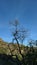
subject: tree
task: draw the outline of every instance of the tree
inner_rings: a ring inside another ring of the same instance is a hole
[[[20,44],[23,44],[24,41],[27,36],[27,31],[24,27],[23,29],[23,25],[21,28],[21,24],[20,26],[18,20],[13,21],[15,22],[10,22],[12,34],[12,43],[14,43],[15,42],[18,46],[18,50],[20,54],[22,57],[23,63],[24,61],[24,55],[21,53]],[[12,51],[10,50],[11,51],[11,55],[12,55]],[[17,58],[17,54],[16,57]],[[17,59],[17,60],[18,60],[19,59]]]
[[[25,60],[26,65],[37,65],[37,49],[36,45],[37,41],[31,40],[30,39],[29,46],[29,51],[27,48],[28,51],[25,57],[25,58],[26,62]]]
[[[27,36],[27,31],[24,27],[23,29],[23,26],[20,25],[19,27],[19,23],[18,20],[14,20],[16,21],[10,23],[12,26],[12,33],[13,39],[12,39],[14,43],[15,40],[17,44],[19,41],[19,43],[23,43],[25,39]],[[20,28],[20,26],[21,26],[21,27]],[[17,41],[18,39],[18,42]]]
[[[37,48],[34,47],[34,45],[37,45],[37,39],[36,41],[32,40],[30,40],[28,45],[30,45],[26,47],[26,51],[28,52],[23,51],[26,53],[24,54],[22,54],[21,51],[20,47],[20,43],[23,43],[25,39],[27,36],[27,30],[23,29],[25,28],[20,28],[18,20],[14,20],[16,21],[9,23],[11,24],[12,34],[12,41],[13,39],[12,43],[14,44],[14,42],[17,43],[18,47],[19,54],[18,55],[20,54],[22,56],[22,60],[20,62],[17,55],[16,56],[17,61],[17,65],[36,65],[37,63]],[[11,56],[12,58],[12,52],[16,49],[12,50],[10,49],[9,44],[8,46],[10,50]],[[24,49],[25,51],[25,48]]]
[[[22,29],[19,25],[19,24],[18,20],[13,21],[15,22],[10,22],[10,23],[12,27],[11,30],[12,28],[12,34],[13,38],[12,41],[14,44],[15,40],[19,47],[19,43],[22,43],[22,45],[27,35],[27,30],[24,30],[26,29],[22,27]]]

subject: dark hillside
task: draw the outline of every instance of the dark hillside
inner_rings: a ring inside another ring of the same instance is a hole
[[[37,47],[30,47],[22,45],[19,45],[20,47],[21,53],[19,53],[18,46],[17,44],[15,44],[4,42],[1,38],[0,43],[0,65],[37,65]]]

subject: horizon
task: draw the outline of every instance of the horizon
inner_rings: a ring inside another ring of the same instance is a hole
[[[30,39],[37,40],[37,0],[32,1],[34,0],[0,0],[0,39],[1,37],[4,41],[11,42],[12,40],[11,31],[10,30],[9,21],[14,21],[15,19],[19,19],[17,20],[21,23],[20,24],[25,26],[25,28],[29,30],[30,34],[29,33],[29,38],[26,40]]]

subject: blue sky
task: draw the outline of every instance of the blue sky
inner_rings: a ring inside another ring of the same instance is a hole
[[[3,38],[3,40],[10,42],[12,39],[11,33],[9,29],[10,28],[9,25],[9,21],[12,21],[16,19],[17,18],[21,24],[23,24],[25,27],[26,28],[29,30],[30,34],[29,38],[30,36],[30,39],[32,39],[36,40],[37,38],[37,0],[0,0],[0,38]]]

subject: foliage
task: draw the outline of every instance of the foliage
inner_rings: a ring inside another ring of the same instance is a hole
[[[0,65],[2,64],[2,65],[37,65],[37,47],[36,46],[34,47],[34,46],[30,46],[31,47],[23,46],[23,45],[21,45],[21,49],[25,50],[24,52],[25,54],[23,54],[23,56],[20,53],[17,53],[14,55],[13,56],[9,55],[6,50],[8,50],[8,48],[7,48],[8,46],[6,48],[6,43],[1,41],[0,43],[1,45],[0,45]],[[12,48],[14,47],[15,48],[15,47],[18,47],[16,44],[12,44],[12,45],[10,44],[11,46],[14,46]],[[3,43],[5,44],[5,48],[4,48]],[[16,48],[16,50],[18,49]],[[14,53],[15,53],[15,50]],[[2,42],[2,44],[1,43]],[[2,47],[1,46],[2,46]],[[26,50],[25,49],[26,49]],[[17,51],[16,52],[17,52]],[[19,52],[19,51],[18,51]]]

